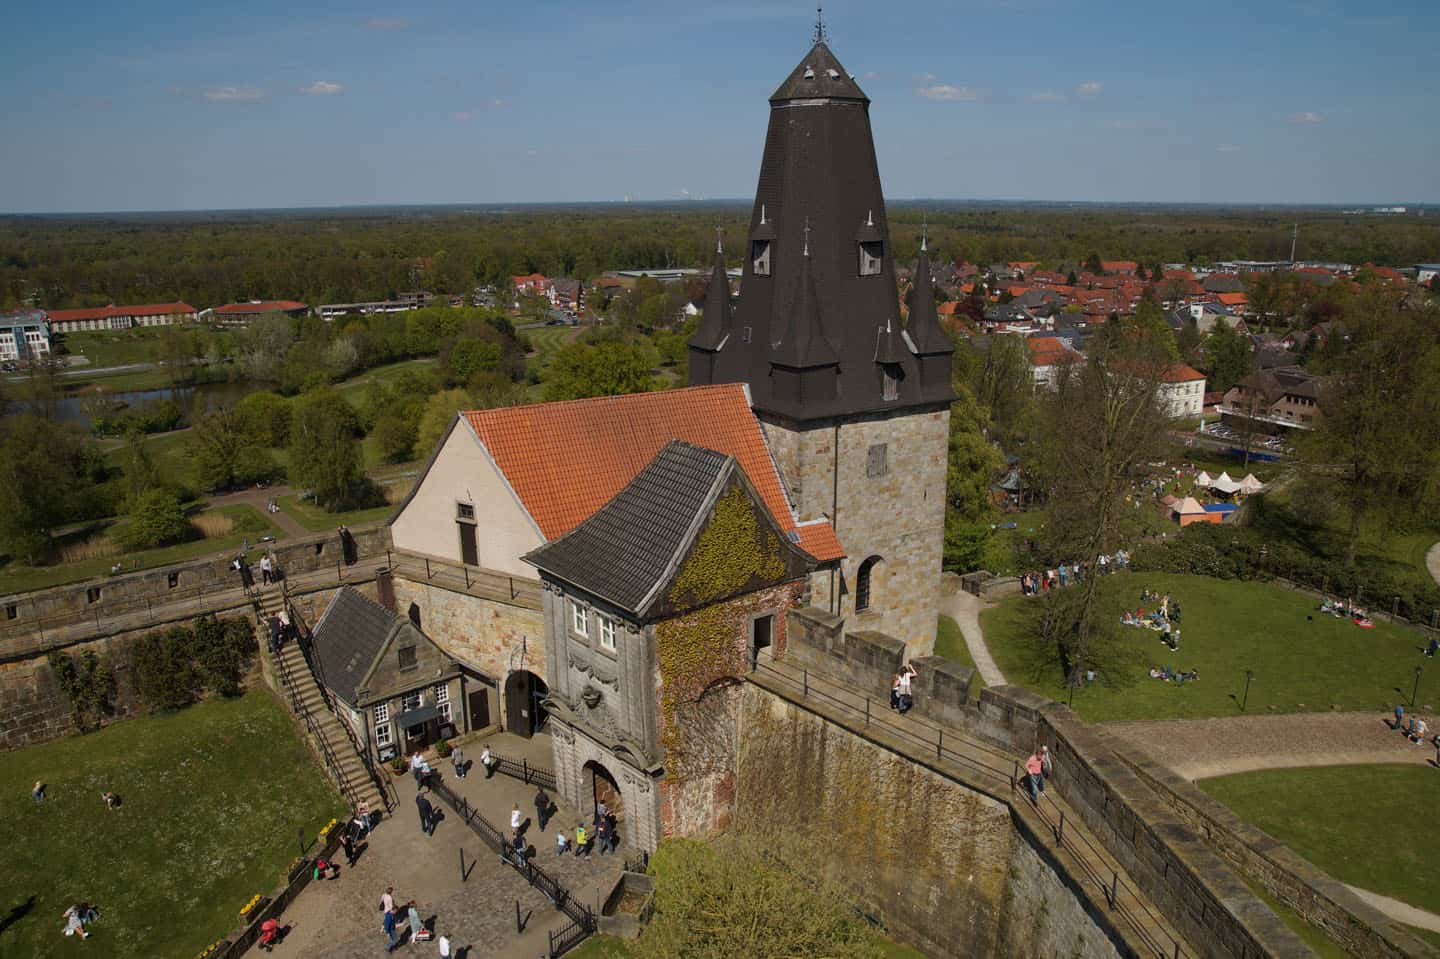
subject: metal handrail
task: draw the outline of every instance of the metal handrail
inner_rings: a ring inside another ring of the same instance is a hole
[[[286,583],[282,581],[282,598],[286,612],[297,632],[297,643],[316,681],[317,689],[330,710],[336,712],[334,702],[325,675],[321,658],[316,654],[313,643],[313,633],[295,608]],[[378,791],[387,813],[399,807],[398,795],[390,778],[382,775],[372,760],[368,750],[359,741],[349,723],[339,719],[337,714],[338,723]]]
[[[944,744],[944,728],[920,717],[907,717],[901,725],[887,718],[888,706],[883,710],[872,709],[870,697],[825,678],[811,675],[808,669],[800,668],[801,680],[769,663],[758,662],[753,669],[801,692],[802,698],[817,697],[856,717],[863,715],[863,729],[874,725],[889,733],[935,750],[936,760],[948,760],[972,767],[984,777],[994,779],[1007,786],[1011,795],[1019,788],[1018,764],[1007,754],[983,744],[962,739],[970,748],[982,754],[981,758],[957,752]],[[1118,869],[1113,869],[1108,881],[1085,856],[1073,856],[1104,895],[1105,900],[1159,957],[1174,959],[1191,955],[1177,939],[1167,933],[1168,947],[1156,939],[1121,898],[1122,891],[1160,928],[1166,921],[1149,907],[1136,887],[1120,878]],[[1085,833],[1077,829],[1065,830],[1065,812],[1052,798],[1041,794],[1055,813],[1049,813],[1037,803],[1030,806],[1052,834],[1057,848],[1064,848],[1065,840],[1078,837],[1090,856],[1103,863],[1115,859],[1098,849]],[[934,732],[933,738],[920,734],[927,730]],[[991,755],[999,762],[985,761]],[[863,700],[863,706],[857,705],[853,700]],[[827,692],[823,687],[829,687],[836,692]]]
[[[321,751],[322,759],[336,781],[339,788],[352,808],[358,806],[359,798],[349,784],[337,757],[323,732],[310,714],[309,710],[300,697],[296,682],[283,656],[272,649],[272,659],[276,664],[284,685],[290,696],[292,709],[303,721],[313,740]],[[258,628],[267,626],[258,598],[254,605]]]

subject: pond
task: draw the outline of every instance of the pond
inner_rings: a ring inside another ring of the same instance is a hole
[[[136,408],[159,400],[170,399],[178,404],[182,412],[188,415],[197,396],[203,397],[206,411],[232,405],[257,388],[247,383],[223,382],[200,384],[188,387],[111,392],[106,392],[102,395],[117,408]],[[88,392],[83,394],[73,394],[54,401],[55,419],[66,422],[74,422],[90,428],[95,399],[102,394]],[[29,401],[18,398],[13,405],[21,410],[35,409],[36,405]]]

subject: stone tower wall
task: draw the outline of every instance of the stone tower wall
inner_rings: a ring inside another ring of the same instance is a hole
[[[933,649],[942,565],[949,421],[949,409],[922,412],[908,411],[834,420],[801,428],[761,419],[767,439],[802,521],[829,516],[848,555],[841,567],[845,589],[830,571],[819,571],[811,577],[810,604],[843,617],[849,631],[876,630],[905,642],[908,656],[929,655]],[[883,558],[872,578],[870,609],[855,613],[856,572],[870,555]],[[883,475],[871,476],[871,449],[884,444],[885,469]]]

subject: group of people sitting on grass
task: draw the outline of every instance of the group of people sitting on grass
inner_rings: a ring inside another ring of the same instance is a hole
[[[1374,623],[1369,616],[1367,610],[1355,603],[1342,599],[1331,600],[1328,596],[1323,598],[1322,604],[1318,607],[1318,611],[1340,618],[1349,618],[1358,626],[1362,628],[1374,628]]]
[[[1405,707],[1401,704],[1397,704],[1394,709],[1394,720],[1392,728],[1401,732],[1413,745],[1425,745],[1429,732],[1428,725],[1423,719],[1417,716],[1411,716],[1407,722],[1405,718]],[[1436,748],[1436,765],[1440,767],[1440,734],[1435,734],[1430,740]]]
[[[1149,677],[1166,682],[1174,681],[1178,685],[1182,685],[1186,682],[1195,682],[1199,680],[1198,670],[1194,669],[1187,671],[1172,670],[1169,666],[1157,667],[1152,665],[1149,670]]]
[[[1180,631],[1171,626],[1181,623],[1182,613],[1178,600],[1172,600],[1168,594],[1161,595],[1148,588],[1141,590],[1141,604],[1134,611],[1126,610],[1121,613],[1121,625],[1144,627],[1160,632],[1160,638],[1172,651],[1178,649]],[[1143,603],[1154,602],[1158,605],[1148,611]]]

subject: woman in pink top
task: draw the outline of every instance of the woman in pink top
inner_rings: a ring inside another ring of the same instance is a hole
[[[1027,787],[1032,803],[1038,805],[1038,798],[1041,787],[1043,772],[1043,761],[1038,751],[1029,756],[1025,763]]]

